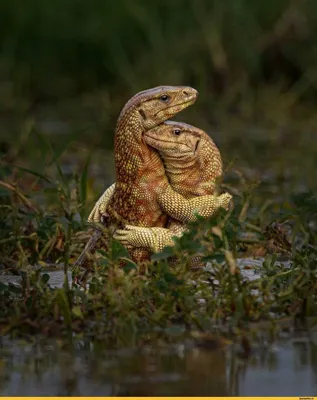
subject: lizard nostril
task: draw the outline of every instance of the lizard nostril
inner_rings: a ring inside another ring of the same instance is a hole
[[[196,90],[192,88],[189,87],[184,89],[183,90],[182,92],[184,96],[191,99],[192,98],[194,98],[198,96],[198,94],[197,90]]]

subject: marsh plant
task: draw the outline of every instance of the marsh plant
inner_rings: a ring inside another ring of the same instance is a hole
[[[111,343],[131,344],[152,336],[167,336],[170,329],[178,325],[181,334],[193,331],[227,333],[250,332],[257,322],[264,321],[274,330],[282,320],[315,316],[317,303],[316,228],[316,199],[312,193],[294,197],[278,214],[284,217],[267,223],[276,214],[268,207],[255,210],[252,206],[252,193],[257,189],[244,180],[236,185],[235,206],[228,212],[222,210],[212,219],[198,219],[173,247],[168,247],[153,256],[145,274],[141,275],[138,266],[130,260],[128,251],[118,242],[109,239],[107,249],[100,249],[96,254],[84,284],[75,279],[87,271],[73,270],[72,265],[92,231],[85,221],[89,209],[87,205],[87,184],[89,158],[81,176],[66,179],[55,155],[54,159],[56,179],[24,168],[2,167],[3,175],[16,177],[16,184],[8,184],[1,180],[1,265],[4,273],[21,276],[21,284],[0,283],[1,307],[1,332],[19,334],[40,332],[51,335],[75,333],[85,335]],[[236,262],[246,255],[260,255],[265,258],[260,269],[260,277],[250,280],[241,273],[249,265]],[[64,270],[64,286],[59,288],[51,287],[48,271],[57,268]],[[190,269],[190,257],[198,254],[202,257],[207,266],[197,270]],[[23,176],[31,182],[33,196],[24,193],[18,183]],[[177,265],[169,266],[170,257],[178,257]],[[284,257],[290,261],[286,267],[280,260]],[[74,278],[69,282],[70,272]]]

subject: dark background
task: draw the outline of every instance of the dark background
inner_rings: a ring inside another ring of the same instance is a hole
[[[47,156],[43,140],[49,139],[66,174],[81,173],[88,156],[92,154],[88,175],[88,198],[91,203],[106,186],[115,179],[112,150],[115,124],[120,110],[128,99],[138,91],[162,84],[191,85],[201,93],[197,104],[176,117],[205,129],[214,139],[222,152],[227,170],[238,169],[250,181],[263,185],[269,182],[276,196],[316,188],[315,172],[317,164],[316,152],[317,48],[317,1],[252,0],[118,0],[114,2],[105,0],[55,0],[51,2],[40,0],[1,0],[0,5],[0,41],[1,47],[0,70],[0,135],[2,162],[23,166],[42,173],[48,173],[51,157]],[[25,177],[21,184],[27,186]]]

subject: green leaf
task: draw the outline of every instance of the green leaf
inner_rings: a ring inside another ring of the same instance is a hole
[[[83,320],[84,318],[84,317],[81,310],[80,306],[74,306],[72,309],[72,313],[74,316]]]
[[[205,262],[216,261],[218,263],[223,263],[225,261],[225,257],[224,254],[220,253],[214,253],[216,254],[209,255],[202,258],[202,261]]]
[[[101,255],[105,258],[108,258],[109,256],[109,252],[108,254],[105,250],[101,249],[98,249],[96,252]]]
[[[104,268],[104,269],[108,268],[110,264],[109,265],[109,260],[107,258],[103,258],[98,260],[98,264]]]
[[[46,273],[42,275],[41,280],[45,285],[50,279],[50,275]]]
[[[5,283],[0,282],[0,292],[4,292],[4,291],[8,290],[8,285],[4,284]]]
[[[202,250],[202,247],[200,243],[192,238],[192,237],[185,235],[179,239],[179,243],[180,243],[182,249],[194,252],[198,252]]]
[[[58,159],[69,145],[71,143],[67,143],[67,145],[63,147],[63,150],[58,152],[55,150],[52,144],[45,135],[44,135],[38,131],[35,131],[36,135],[40,138],[41,141],[49,151],[53,154],[53,158],[52,159],[48,164],[48,166],[52,165],[54,163],[56,164],[61,180],[65,187],[67,187],[65,178],[57,161]]]
[[[60,307],[61,312],[64,318],[65,324],[66,326],[70,325],[72,320],[71,316],[71,312],[69,306],[68,299],[67,301],[67,296],[64,289],[56,289],[56,300],[58,304]]]
[[[8,290],[13,293],[18,294],[20,294],[22,292],[22,288],[14,285],[10,283],[9,282]]]
[[[113,240],[112,243],[112,249],[111,254],[113,262],[114,261],[124,257],[125,258],[130,258],[130,255],[128,251],[119,241]]]
[[[151,258],[153,261],[157,261],[166,259],[174,255],[173,248],[174,247],[168,246],[162,250],[162,252],[157,253],[153,254]]]
[[[62,145],[58,150],[54,148],[54,147],[50,142],[51,151],[53,152],[53,156],[48,165],[49,166],[53,165],[55,163],[56,165],[58,160],[67,149],[70,146],[71,142],[72,141],[68,141]]]
[[[85,205],[87,194],[87,185],[88,169],[90,162],[92,153],[91,152],[86,161],[80,181],[80,200],[83,205]]]
[[[174,274],[168,271],[166,271],[164,275],[164,279],[170,284],[172,284],[179,285],[183,283],[183,280],[178,279]]]
[[[131,260],[127,258],[123,257],[120,259],[126,261],[126,265],[123,267],[123,271],[124,269],[125,273],[127,273],[134,269],[138,269],[136,268],[138,267],[136,263],[135,263]]]
[[[41,151],[41,153],[46,154],[50,151],[52,152],[53,151],[52,146],[50,142],[45,135],[38,131],[33,128],[32,131],[37,137],[37,143]]]
[[[60,166],[56,160],[55,164],[57,168],[59,176],[60,176],[62,182],[64,187],[67,188],[68,188],[66,179],[62,171]]]
[[[46,182],[51,183],[51,181],[45,176],[35,171],[22,167],[15,165],[12,166],[16,168],[17,168],[22,171],[27,172],[46,181]]]

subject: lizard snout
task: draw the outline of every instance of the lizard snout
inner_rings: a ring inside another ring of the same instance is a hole
[[[196,89],[190,87],[186,87],[182,92],[182,93],[188,101],[189,101],[193,100],[197,98],[199,93],[198,92]]]

